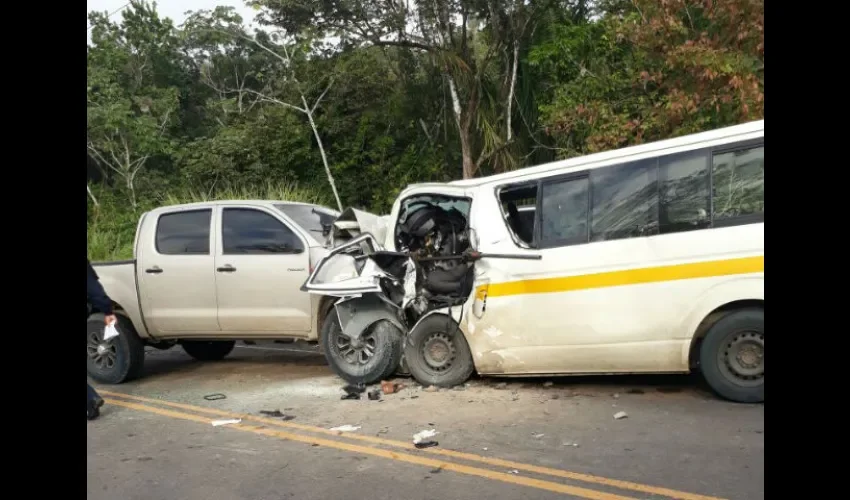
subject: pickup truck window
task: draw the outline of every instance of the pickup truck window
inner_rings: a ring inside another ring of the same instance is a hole
[[[222,226],[223,238],[223,254],[258,254],[281,253],[301,253],[304,249],[302,242],[294,232],[279,220],[269,214],[259,210],[240,208],[225,208],[223,212]]]
[[[210,251],[210,235],[211,209],[184,211],[164,214],[159,217],[157,224],[155,244],[157,252],[164,255],[208,255]]]
[[[286,215],[296,224],[308,232],[315,233],[314,236],[319,236],[330,230],[330,226],[340,213],[315,205],[289,204],[274,204],[275,207]]]

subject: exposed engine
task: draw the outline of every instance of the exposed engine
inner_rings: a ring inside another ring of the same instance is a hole
[[[471,291],[473,276],[473,264],[460,257],[471,248],[467,216],[456,208],[443,208],[432,200],[416,200],[408,205],[396,229],[396,245],[399,251],[407,254],[413,269],[408,268],[405,278],[405,302],[402,306],[413,321],[429,310],[456,305],[464,300]],[[413,285],[410,278],[415,278]]]
[[[392,369],[406,370],[421,382],[437,385],[453,385],[469,376],[473,367],[471,358],[456,363],[454,353],[460,352],[465,344],[457,335],[464,320],[462,307],[459,312],[450,308],[466,303],[472,293],[476,262],[483,258],[540,259],[536,256],[481,253],[475,246],[475,233],[469,226],[470,199],[443,195],[429,194],[405,198],[399,207],[397,223],[393,226],[388,216],[380,217],[352,209],[346,210],[333,224],[328,239],[337,244],[313,271],[302,290],[338,298],[333,304],[336,314],[329,314],[321,332],[329,361],[335,372],[351,383],[366,384],[385,379]],[[394,242],[395,251],[384,250],[388,236]],[[389,360],[389,364],[373,361],[377,359]],[[390,227],[395,227],[393,234],[386,234]],[[383,346],[376,354],[375,345]]]

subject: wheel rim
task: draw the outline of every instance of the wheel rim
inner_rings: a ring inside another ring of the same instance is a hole
[[[113,342],[105,341],[102,333],[96,331],[89,333],[87,345],[87,354],[97,369],[102,370],[109,370],[113,369],[117,361],[117,347]]]
[[[447,334],[441,332],[431,334],[423,341],[420,353],[427,367],[434,372],[441,373],[449,370],[453,366],[457,354],[456,349],[452,340]]]
[[[373,329],[369,329],[361,334],[359,338],[353,339],[347,336],[341,331],[336,334],[334,344],[338,358],[353,366],[362,366],[368,364],[375,356],[377,342],[374,333]]]
[[[763,384],[764,374],[764,336],[763,332],[747,330],[734,333],[728,336],[718,354],[718,360],[721,371],[728,379],[741,386],[755,386]]]

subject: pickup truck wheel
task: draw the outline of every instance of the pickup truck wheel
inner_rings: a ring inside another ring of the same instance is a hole
[[[748,308],[729,313],[714,324],[707,333],[700,347],[700,369],[705,380],[712,390],[725,399],[742,403],[760,403],[764,401],[764,309]]]
[[[104,328],[104,314],[96,313],[87,318],[87,374],[97,381],[108,384],[120,384],[140,376],[143,368],[144,360],[144,344],[138,335],[129,319],[120,315],[116,315],[117,319],[116,327],[120,336],[107,340],[103,340]]]
[[[222,359],[228,355],[235,347],[235,341],[191,341],[188,340],[180,342],[185,352],[195,359],[201,361],[217,361]]]
[[[427,386],[452,387],[466,382],[474,371],[474,365],[470,349],[464,336],[453,320],[439,313],[423,319],[409,334],[404,352],[404,356],[411,375],[421,384]]]
[[[382,320],[375,323],[362,333],[359,339],[354,340],[344,334],[336,314],[329,314],[323,324],[321,334],[323,347],[327,361],[334,372],[348,383],[365,385],[375,383],[392,375],[398,368],[402,354],[402,335],[398,328],[388,321]]]

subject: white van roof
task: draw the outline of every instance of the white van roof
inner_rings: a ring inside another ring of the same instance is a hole
[[[659,154],[667,150],[686,150],[737,139],[742,140],[753,139],[763,135],[764,129],[764,120],[759,120],[742,124],[650,143],[627,147],[544,164],[490,176],[477,178],[453,181],[448,183],[430,183],[416,184],[409,187],[442,186],[473,187],[485,184],[510,182],[517,179],[531,177],[565,169],[582,169],[600,167],[628,157],[651,154]],[[674,153],[679,151],[669,151]]]

